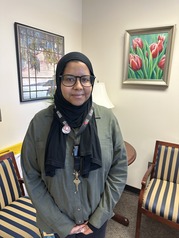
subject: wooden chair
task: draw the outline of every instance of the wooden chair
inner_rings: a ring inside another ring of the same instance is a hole
[[[40,232],[36,225],[36,212],[29,197],[25,196],[24,195],[23,181],[19,173],[15,158],[13,152],[8,152],[8,153],[0,156],[0,237],[4,237],[9,238],[9,237],[22,238],[24,237],[29,238],[31,237],[36,238],[42,237],[41,236]]]
[[[135,238],[139,238],[140,234],[141,218],[143,213],[144,214],[151,218],[168,225],[174,228],[179,229],[179,144],[170,143],[168,142],[156,141],[155,149],[154,152],[153,161],[149,167],[142,180],[141,185],[142,185],[139,197],[138,206],[137,217]]]

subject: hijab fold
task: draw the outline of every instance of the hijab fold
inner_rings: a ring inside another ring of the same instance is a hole
[[[92,96],[83,104],[79,106],[73,105],[66,100],[63,96],[61,92],[61,86],[60,75],[62,75],[64,70],[67,63],[75,60],[80,61],[86,64],[90,72],[90,74],[94,76],[93,69],[91,63],[87,57],[83,54],[79,52],[71,52],[62,57],[57,66],[56,75],[56,82],[57,88],[54,97],[54,102],[56,109],[54,108],[54,112],[53,119],[50,130],[48,135],[45,154],[45,170],[46,176],[54,177],[56,169],[65,169],[66,147],[66,141],[69,134],[65,134],[61,131],[63,126],[57,115],[55,110],[57,109],[60,112],[71,128],[80,128],[88,113],[91,108],[92,104]],[[80,172],[81,176],[88,177],[90,171],[98,169],[102,166],[101,153],[101,149],[99,140],[97,132],[97,129],[94,112],[90,121],[80,136],[79,155],[81,159]]]

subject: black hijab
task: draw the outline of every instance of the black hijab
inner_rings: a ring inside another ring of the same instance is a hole
[[[54,104],[55,104],[53,120],[51,126],[48,136],[47,141],[45,155],[45,168],[46,176],[55,176],[55,169],[62,169],[65,167],[66,147],[66,139],[69,134],[65,134],[61,131],[63,126],[57,115],[56,111],[60,112],[71,128],[79,128],[82,124],[89,112],[92,106],[92,94],[86,102],[79,106],[73,105],[66,100],[63,96],[61,90],[61,78],[58,76],[63,75],[63,73],[67,63],[71,61],[80,61],[86,64],[90,72],[90,75],[94,76],[92,65],[89,59],[83,54],[79,52],[72,52],[67,54],[61,58],[57,65],[56,74],[56,82],[57,88],[55,92],[54,99]],[[80,174],[84,177],[88,177],[90,171],[100,168],[102,164],[101,159],[101,150],[99,140],[97,133],[97,129],[94,112],[90,121],[81,135],[79,148],[80,170]],[[92,81],[92,86],[94,83]]]

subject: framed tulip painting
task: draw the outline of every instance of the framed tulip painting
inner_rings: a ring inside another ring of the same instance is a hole
[[[17,66],[19,83],[20,101],[23,102],[35,100],[39,100],[52,98],[56,86],[55,83],[55,74],[56,66],[59,60],[64,54],[64,36],[59,35],[35,28],[15,22],[14,24],[15,34],[15,38],[17,58]]]
[[[125,40],[124,75],[123,84],[134,84],[151,85],[168,86],[171,66],[173,47],[174,43],[175,25],[170,26],[153,28],[150,28],[134,30],[127,30],[125,34]]]

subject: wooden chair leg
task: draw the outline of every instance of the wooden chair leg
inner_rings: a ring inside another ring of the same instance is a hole
[[[141,218],[142,214],[140,210],[140,208],[138,208],[137,214],[136,227],[135,238],[139,238],[140,236],[140,232],[141,222]]]
[[[116,214],[112,217],[113,220],[125,226],[128,226],[129,225],[129,221],[128,218],[125,217],[119,214],[114,213]]]

